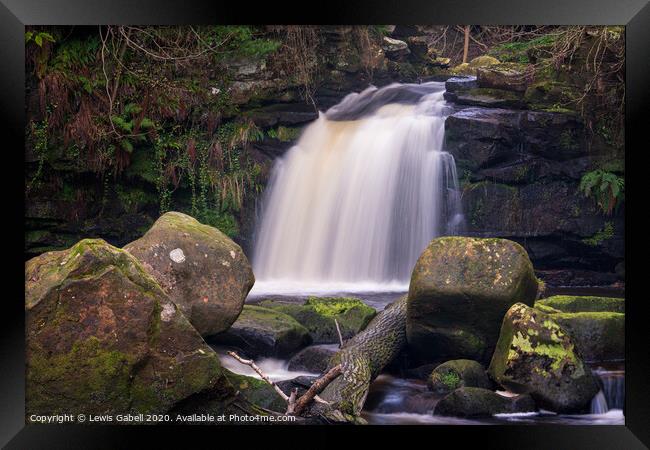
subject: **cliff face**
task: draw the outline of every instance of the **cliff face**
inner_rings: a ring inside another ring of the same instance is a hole
[[[379,86],[394,82],[443,81],[462,74],[479,77],[448,82],[447,99],[458,111],[446,120],[446,147],[455,157],[462,182],[464,209],[467,221],[466,235],[507,237],[525,245],[535,266],[551,284],[609,284],[620,278],[623,258],[623,206],[607,212],[579,189],[584,175],[597,170],[622,175],[624,150],[612,137],[615,125],[584,114],[575,99],[591,76],[583,66],[597,37],[586,35],[572,67],[544,65],[544,45],[512,48],[502,45],[489,50],[494,58],[485,57],[460,65],[451,45],[444,47],[439,38],[443,27],[332,27],[266,27],[259,35],[282,42],[277,50],[259,55],[233,55],[219,65],[197,63],[175,68],[170,73],[192,85],[194,101],[188,106],[172,104],[170,113],[156,118],[156,136],[132,144],[127,163],[119,170],[97,171],[78,161],[84,155],[45,125],[38,114],[41,79],[36,74],[28,76],[27,103],[30,120],[26,158],[26,255],[33,256],[47,250],[66,248],[83,237],[101,237],[120,246],[141,236],[164,208],[185,211],[227,232],[249,253],[260,200],[272,163],[293,144],[306,124],[351,92],[358,92],[371,84]],[[604,79],[595,96],[607,96],[611,90]],[[479,46],[470,50],[470,57],[486,51]],[[210,175],[212,166],[224,177]],[[129,118],[122,105],[121,118]],[[43,135],[47,152],[43,158]]]

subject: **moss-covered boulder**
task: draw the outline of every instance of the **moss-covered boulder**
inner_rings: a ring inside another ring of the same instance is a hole
[[[153,276],[203,337],[226,331],[240,314],[245,298],[255,282],[250,264],[240,247],[218,229],[200,223],[190,216],[176,212],[168,212],[159,218],[143,237],[125,246],[126,250],[140,260],[147,271]]]
[[[587,361],[597,361],[620,360],[625,358],[625,300],[621,298],[616,298],[585,296],[554,296],[535,302],[535,308],[547,313],[565,329],[574,342],[581,356]]]
[[[231,398],[236,392],[226,378],[217,356],[196,331],[156,282],[133,256],[100,240],[82,240],[68,250],[46,253],[27,261],[25,275],[26,350],[26,409],[28,414],[83,413],[111,414],[131,412],[144,413],[162,413],[189,397],[205,392],[217,399]]]
[[[524,394],[512,397],[503,396],[490,390],[476,387],[462,387],[455,390],[439,401],[434,408],[434,415],[452,416],[461,417],[489,417],[493,415],[498,414],[536,411],[536,406],[534,401],[530,395]]]
[[[339,339],[335,321],[337,321],[343,338],[348,339],[362,331],[376,314],[374,309],[356,298],[337,297],[327,298],[310,297],[302,304],[278,300],[263,300],[260,305],[289,315],[295,319],[302,325],[308,329],[314,343],[338,343]]]
[[[272,411],[284,413],[287,407],[287,403],[280,396],[269,384],[261,379],[226,371],[226,376],[236,390],[249,401],[259,407]]]
[[[209,338],[211,343],[233,346],[245,353],[249,357],[268,356],[287,357],[311,343],[312,339],[307,329],[290,316],[279,311],[252,305],[245,305],[239,317],[227,332]]]
[[[557,295],[537,300],[534,307],[545,312],[554,312],[558,311],[570,313],[579,312],[606,312],[625,313],[625,299],[623,298],[588,296]]]
[[[518,63],[509,62],[511,63],[504,63],[491,65],[487,67],[481,67],[477,68],[477,79],[479,87],[486,88],[501,89],[510,91],[525,92],[529,84],[531,78],[527,71],[529,65]]]
[[[519,393],[530,393],[541,408],[561,413],[580,412],[588,408],[591,400],[598,391],[598,386],[588,366],[585,365],[567,331],[547,314],[518,302],[510,308],[504,318],[499,339],[488,372],[492,378],[509,390]]]
[[[487,375],[483,366],[479,363],[472,360],[461,359],[457,360],[451,360],[437,366],[431,373],[427,381],[428,389],[438,393],[448,393],[460,387],[475,387],[489,389],[493,386]]]
[[[419,257],[412,274],[408,296],[406,331],[410,353],[420,360],[434,360],[464,358],[488,362],[498,338],[498,330],[504,314],[516,301],[532,305],[537,293],[538,283],[526,251],[517,243],[503,239],[484,239],[461,237],[445,237],[434,239]]]
[[[462,63],[450,69],[450,72],[455,75],[464,75],[477,76],[477,69],[484,67],[488,67],[500,64],[500,62],[497,58],[487,55],[483,55],[472,59],[469,63]]]
[[[310,346],[302,350],[291,358],[288,363],[288,370],[293,371],[315,373],[319,374],[325,372],[329,364],[330,359],[337,353],[339,349],[337,345],[333,344],[326,344],[324,345],[316,345]]]

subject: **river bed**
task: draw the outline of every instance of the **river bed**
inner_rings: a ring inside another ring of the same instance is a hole
[[[433,410],[440,397],[429,391],[424,381],[416,379],[402,378],[387,374],[381,374],[373,383],[361,416],[372,425],[453,425],[538,424],[587,425],[625,425],[624,415],[625,371],[623,361],[602,363],[591,363],[592,371],[599,378],[602,388],[592,402],[590,414],[557,414],[545,411],[509,414],[499,414],[489,418],[472,419],[449,417],[433,415]],[[300,302],[314,294],[333,296],[346,296],[359,298],[365,303],[379,311],[407,292],[396,290],[387,292],[378,291],[352,292],[348,290],[321,292],[317,290],[308,294],[262,293],[248,296],[247,303],[254,304],[264,299],[277,299]],[[288,380],[300,376],[317,376],[318,374],[291,371],[287,369],[288,361],[274,358],[264,358],[256,361],[257,365],[274,381]],[[554,295],[560,293],[567,295],[592,295],[623,296],[623,291],[609,288],[602,290],[598,288],[550,288],[546,295]],[[260,378],[250,367],[240,364],[226,354],[227,347],[215,347],[224,366],[234,372]]]

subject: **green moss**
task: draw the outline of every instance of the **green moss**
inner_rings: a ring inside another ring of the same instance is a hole
[[[130,395],[130,379],[131,367],[135,362],[132,356],[118,351],[103,348],[98,338],[92,336],[86,339],[75,341],[70,351],[47,357],[42,349],[30,351],[27,363],[27,396],[31,411],[39,411],[39,405],[52,405],[49,399],[53,395],[59,398],[63,395],[70,400],[70,404],[61,405],[62,412],[65,408],[84,410],[93,410],[94,404],[110,404],[117,410],[128,410]],[[45,390],[45,386],[52,386],[53,382],[65,392],[50,393]]]
[[[606,222],[603,228],[590,237],[582,239],[582,242],[590,246],[596,247],[601,244],[605,241],[611,239],[614,235],[614,225],[610,222]]]
[[[625,313],[625,299],[621,298],[602,297],[590,296],[578,296],[558,295],[539,300],[535,304],[535,308],[549,308],[556,311],[567,312],[616,312]]]
[[[376,313],[374,309],[364,304],[361,300],[354,298],[325,298],[311,297],[302,304],[298,304],[269,300],[262,301],[260,305],[289,315],[307,328],[315,343],[329,343],[338,342],[338,336],[334,319],[338,321],[341,332],[344,338],[349,338],[365,328]]]
[[[270,410],[284,413],[286,409],[286,403],[273,388],[264,381],[259,379],[243,375],[233,373],[229,371],[224,371],[227,379],[231,382],[235,389],[242,393],[247,400],[260,407]]]

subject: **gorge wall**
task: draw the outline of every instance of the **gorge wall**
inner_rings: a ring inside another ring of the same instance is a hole
[[[524,244],[541,278],[551,285],[608,285],[624,279],[624,204],[607,212],[580,191],[580,183],[585,174],[596,169],[624,175],[624,150],[620,139],[614,139],[616,123],[610,117],[611,103],[602,102],[614,90],[604,78],[593,95],[600,100],[574,102],[592,75],[584,67],[597,36],[586,34],[569,67],[544,63],[545,42],[511,48],[503,45],[489,50],[479,47],[470,50],[470,63],[462,64],[436,40],[441,27],[388,27],[384,28],[336,26],[286,32],[286,42],[297,42],[292,53],[275,52],[259,57],[233,57],[226,65],[209,68],[201,66],[177,69],[177,76],[193,82],[200,71],[196,98],[227,96],[228,107],[220,109],[216,125],[191,138],[209,140],[229,124],[244,121],[255,138],[246,140],[237,151],[237,161],[247,161],[246,186],[239,205],[215,219],[215,224],[232,236],[247,252],[251,251],[261,195],[275,158],[283,155],[297,138],[302,128],[351,92],[358,92],[371,85],[382,86],[392,82],[411,83],[448,80],[446,99],[456,110],[445,123],[445,149],[456,157],[467,235],[505,237]],[[84,237],[101,237],[118,247],[139,237],[161,213],[161,191],[157,167],[157,146],[152,142],[137,143],[123,170],[99,174],[76,160],[62,140],[49,139],[47,159],[39,149],[38,128],[30,125],[26,149],[26,185],[38,176],[39,182],[26,192],[26,257],[50,250],[66,248]],[[201,190],[190,177],[181,177],[169,192],[166,207],[191,213]],[[36,123],[40,83],[36,76],[28,76],[27,97],[29,123]],[[176,114],[161,121],[165,130],[186,126],[190,118]],[[189,117],[212,117],[210,108],[196,101]],[[276,36],[279,30],[267,26],[265,35]],[[612,55],[606,55],[605,62],[617,63]],[[600,117],[592,118],[593,111],[603,111]]]

